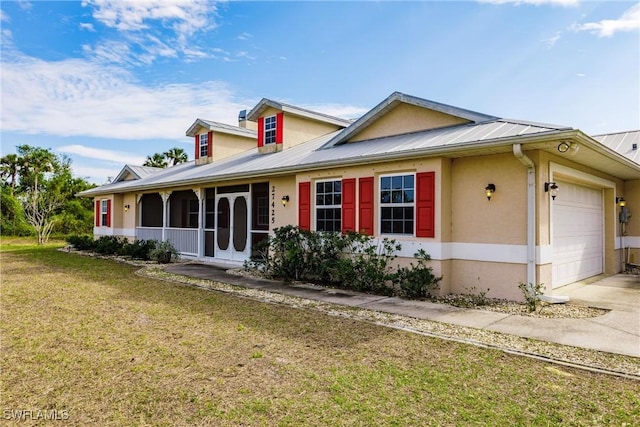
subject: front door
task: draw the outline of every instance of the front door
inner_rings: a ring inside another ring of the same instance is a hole
[[[250,255],[249,232],[249,209],[248,205],[249,193],[233,193],[229,194],[220,194],[216,196],[216,225],[215,242],[216,246],[215,257],[221,259],[235,261],[243,261],[248,260]]]

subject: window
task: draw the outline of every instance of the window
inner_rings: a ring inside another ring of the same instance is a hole
[[[209,136],[206,132],[205,134],[201,134],[199,138],[199,153],[200,153],[199,157],[207,157],[208,155],[208,136]]]
[[[192,199],[188,201],[188,217],[187,226],[190,228],[198,228],[199,206],[199,199]]]
[[[380,198],[381,216],[380,229],[382,234],[397,234],[414,235],[414,201],[415,179],[413,174],[407,175],[383,176],[380,181]]]
[[[275,114],[274,116],[266,117],[264,121],[264,145],[276,143],[276,124],[277,122]]]
[[[268,196],[257,197],[257,210],[256,225],[264,227],[269,225],[269,201]]]
[[[341,232],[341,180],[329,181],[316,182],[316,231],[337,232]]]
[[[104,226],[109,226],[108,222],[108,200],[104,199],[106,200],[101,200],[101,225]]]

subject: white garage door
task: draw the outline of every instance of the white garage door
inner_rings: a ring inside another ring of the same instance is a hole
[[[603,201],[602,190],[574,184],[558,181],[559,193],[553,202],[552,235],[553,254],[552,287],[555,288],[602,273],[603,269]]]

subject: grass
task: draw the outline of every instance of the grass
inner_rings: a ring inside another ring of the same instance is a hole
[[[407,333],[353,320],[328,316],[317,312],[272,305],[137,276],[134,267],[57,251],[55,245],[39,247],[28,242],[3,239],[1,248],[1,408],[5,410],[55,410],[69,413],[64,425],[263,425],[267,426],[332,425],[381,426],[434,425],[640,425],[640,383],[633,381],[557,366],[496,351]]]

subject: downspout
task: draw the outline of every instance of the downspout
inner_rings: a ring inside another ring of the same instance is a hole
[[[536,275],[536,228],[535,217],[536,203],[535,180],[535,165],[531,159],[523,153],[521,144],[513,144],[513,155],[527,167],[528,171],[527,211],[527,282],[528,286],[535,286],[537,282]],[[549,295],[541,295],[540,299],[547,302],[554,303],[564,303],[569,301],[569,296]]]
[[[535,182],[535,165],[531,159],[523,153],[521,144],[513,144],[513,155],[527,167],[528,171],[527,211],[527,284],[530,286],[536,286],[536,240],[535,213],[536,205]]]

